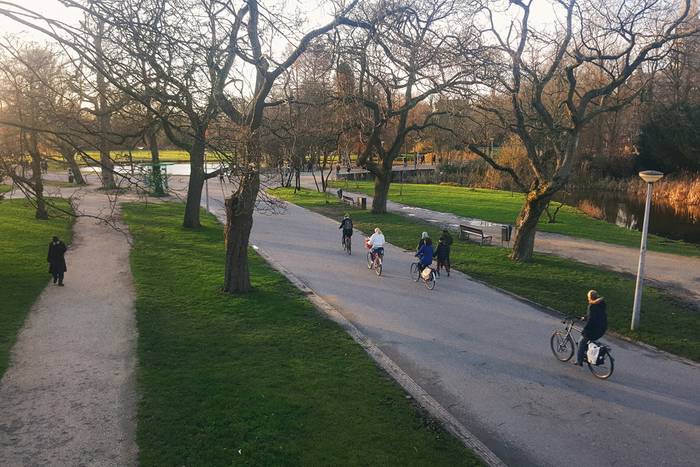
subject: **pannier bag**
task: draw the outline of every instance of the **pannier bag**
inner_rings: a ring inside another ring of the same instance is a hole
[[[592,342],[589,342],[587,352],[587,361],[593,364],[597,365],[602,362],[598,362],[601,347]]]
[[[425,280],[429,280],[432,272],[431,268],[427,267],[423,269],[423,270],[421,273],[422,278]]]

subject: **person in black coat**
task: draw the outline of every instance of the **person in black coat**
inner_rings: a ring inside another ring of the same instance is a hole
[[[437,257],[437,272],[439,277],[440,271],[444,267],[447,273],[448,278],[450,274],[449,255],[449,247],[446,243],[442,236],[439,240],[439,243],[435,251],[434,256]]]
[[[59,286],[63,286],[64,273],[67,271],[66,263],[64,257],[67,248],[64,242],[60,240],[57,236],[54,236],[51,243],[49,245],[47,259],[48,264],[49,262],[49,273],[52,274],[54,284],[58,283]]]
[[[586,318],[586,323],[582,331],[582,337],[579,345],[575,365],[582,366],[584,358],[586,354],[589,342],[599,339],[604,335],[607,329],[607,321],[606,304],[603,297],[599,296],[598,292],[594,290],[590,290],[587,295],[589,304]]]
[[[450,262],[450,253],[451,247],[453,243],[453,238],[447,229],[443,229],[442,236],[438,239],[445,244],[446,248],[443,263],[447,271],[447,275],[449,278],[451,265]]]

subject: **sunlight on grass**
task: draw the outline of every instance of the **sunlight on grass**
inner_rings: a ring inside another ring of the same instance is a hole
[[[126,205],[123,212],[135,241],[131,261],[137,289],[139,384],[138,437],[140,465],[445,465],[479,465],[472,454],[431,420],[412,407],[401,390],[338,325],[318,313],[299,291],[251,251],[252,294],[237,297],[222,293],[224,252],[223,229],[212,217],[203,213],[201,230],[184,230],[180,225],[183,206],[175,203],[159,205]]]

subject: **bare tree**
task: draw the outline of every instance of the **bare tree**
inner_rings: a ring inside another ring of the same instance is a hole
[[[353,1],[344,7],[339,7],[332,20],[326,24],[303,33],[294,27],[294,22],[290,21],[280,13],[275,13],[255,0],[247,0],[238,7],[229,2],[225,7],[227,16],[215,15],[209,17],[221,27],[216,30],[226,31],[224,50],[227,58],[222,68],[216,97],[222,110],[245,138],[237,176],[237,190],[226,201],[226,262],[224,290],[231,293],[244,293],[250,291],[250,277],[248,267],[248,251],[249,237],[253,222],[253,215],[260,188],[260,164],[262,157],[260,137],[265,108],[284,102],[267,100],[276,81],[288,71],[315,39],[343,25],[356,26],[360,23],[347,17],[358,1]],[[278,58],[266,55],[264,50],[271,46],[272,38],[268,31],[278,31],[283,28],[287,29],[283,34],[290,42],[296,39],[296,43],[290,44],[290,50],[285,56]],[[249,93],[237,93],[228,84],[246,81],[246,64],[253,67],[254,79]]]
[[[48,215],[44,192],[44,186],[42,177],[43,167],[46,162],[45,146],[41,138],[41,131],[47,127],[48,121],[46,113],[41,111],[51,105],[51,95],[44,85],[44,80],[50,80],[58,74],[58,67],[55,53],[49,47],[43,46],[20,44],[8,39],[2,42],[2,49],[6,52],[0,60],[0,97],[2,114],[0,118],[4,124],[13,128],[9,135],[16,137],[19,143],[14,157],[4,157],[2,161],[5,173],[12,177],[13,181],[33,198],[36,209],[36,219],[47,219]],[[24,154],[29,154],[31,177],[25,173],[28,168]]]
[[[483,83],[491,89],[473,103],[473,108],[481,112],[485,119],[516,135],[524,146],[534,182],[529,185],[519,178],[513,168],[500,164],[485,151],[479,135],[473,136],[469,148],[495,168],[509,173],[527,196],[516,223],[517,231],[511,258],[518,261],[528,261],[532,256],[537,223],[551,200],[569,181],[580,155],[578,150],[580,135],[585,126],[601,115],[622,108],[634,100],[645,86],[645,80],[633,80],[647,64],[660,60],[667,54],[673,41],[698,31],[678,28],[686,20],[692,0],[685,0],[678,14],[673,1],[645,0],[630,2],[623,0],[556,0],[551,2],[559,21],[553,29],[532,21],[532,0],[512,0],[506,14],[514,18],[509,27],[501,28],[504,13],[497,11],[497,2],[488,2],[483,5],[486,27],[483,33],[491,45],[490,52],[481,57],[481,67],[492,72],[491,79]],[[500,96],[507,96],[510,104],[503,106]],[[465,57],[471,64],[476,57],[469,53]],[[591,80],[592,75],[601,79]]]
[[[449,43],[455,41],[473,47],[476,36],[457,38],[450,34],[455,24],[469,24],[468,17],[474,6],[470,2],[413,0],[408,2],[382,1],[371,3],[362,10],[364,21],[374,25],[371,29],[352,30],[342,38],[339,47],[344,66],[339,71],[343,76],[345,94],[338,97],[346,103],[354,103],[360,107],[358,125],[362,130],[362,149],[358,157],[358,164],[373,174],[375,181],[372,213],[384,213],[393,172],[393,163],[400,155],[406,139],[411,133],[423,131],[435,125],[434,119],[441,113],[429,107],[427,112],[417,112],[419,105],[451,89],[460,89],[467,93],[474,81],[473,70],[463,64],[457,66]]]

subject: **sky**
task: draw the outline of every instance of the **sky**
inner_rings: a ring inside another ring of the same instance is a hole
[[[4,3],[15,3],[46,16],[55,19],[65,22],[75,24],[82,15],[77,9],[67,8],[57,0],[0,0],[0,9],[5,7]],[[327,19],[329,11],[322,6],[331,4],[322,0],[286,0],[285,2],[289,11],[299,10],[307,16],[311,25],[317,25]],[[0,35],[7,33],[19,34],[23,39],[40,42],[44,40],[41,34],[11,20],[4,15],[0,15]],[[531,16],[534,22],[541,23],[551,23],[554,19],[550,0],[535,0]],[[271,0],[263,3],[271,4],[278,0]]]
[[[7,3],[14,3],[26,8],[37,12],[45,16],[71,24],[76,24],[82,15],[76,8],[67,8],[57,0],[8,0],[4,1],[0,0],[0,9],[6,6]],[[322,0],[287,0],[286,3],[290,11],[298,10],[308,15],[309,21],[313,24],[318,24],[323,20],[328,18],[329,9],[323,7],[324,2],[327,6],[329,3]],[[20,34],[24,39],[40,42],[44,40],[41,34],[34,31],[10,19],[3,15],[0,15],[0,35],[5,33]],[[274,0],[270,2],[263,3],[274,3]]]

